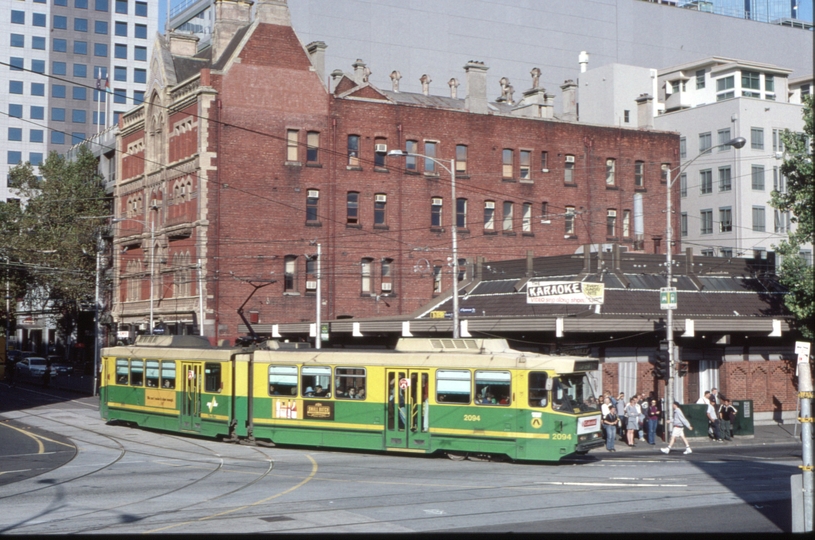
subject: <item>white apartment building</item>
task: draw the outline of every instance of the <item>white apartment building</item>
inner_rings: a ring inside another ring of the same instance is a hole
[[[813,75],[789,79],[791,70],[773,65],[718,57],[713,57],[660,70],[617,64],[602,66],[579,75],[579,122],[643,129],[653,129],[680,132],[679,166],[671,172],[679,185],[680,196],[672,203],[680,208],[681,226],[674,237],[699,255],[720,256],[763,257],[787,236],[792,217],[777,211],[769,204],[773,189],[784,191],[786,183],[779,170],[783,157],[780,135],[786,130],[803,132],[802,97],[812,91]],[[742,148],[716,147],[736,137],[744,137],[748,143]],[[804,246],[801,255],[811,261],[812,246]],[[664,211],[665,201],[654,201],[656,208]],[[636,101],[646,93],[651,99]]]
[[[772,190],[784,191],[786,182],[779,170],[784,154],[780,136],[785,130],[801,133],[803,129],[801,95],[811,92],[812,76],[789,81],[790,70],[773,65],[716,57],[658,71],[658,99],[666,111],[653,119],[655,129],[678,131],[682,136],[680,140],[680,156],[683,168],[679,170],[681,221],[680,237],[684,247],[692,247],[697,254],[714,256],[763,256],[786,237],[791,224],[789,215],[777,211],[769,204]],[[743,148],[717,147],[736,137],[744,137],[747,142]],[[802,255],[811,261],[812,245],[803,248]]]
[[[154,0],[4,0],[0,5],[0,28],[4,36],[0,40],[0,67],[4,74],[0,88],[0,110],[8,114],[0,114],[0,168],[7,179],[8,168],[26,160],[36,166],[42,162],[50,151],[64,153],[73,145],[86,139],[118,121],[118,116],[143,99],[147,81],[148,62],[158,25],[158,2]],[[17,198],[4,179],[0,184],[0,201]],[[109,78],[110,94],[96,89],[96,78]]]

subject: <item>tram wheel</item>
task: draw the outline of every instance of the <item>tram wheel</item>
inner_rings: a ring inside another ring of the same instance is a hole
[[[488,454],[471,454],[466,457],[471,461],[478,462],[486,462],[491,461],[491,456]]]
[[[467,453],[451,452],[446,452],[446,456],[451,460],[456,461],[461,461],[466,460],[468,456]]]

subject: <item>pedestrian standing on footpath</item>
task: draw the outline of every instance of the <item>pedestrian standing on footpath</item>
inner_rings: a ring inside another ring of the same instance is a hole
[[[601,413],[603,417],[607,416],[611,408],[611,401],[610,397],[606,396],[605,396],[602,403],[601,408]]]
[[[725,398],[719,410],[720,424],[720,430],[724,440],[729,441],[731,440],[731,432],[734,421],[735,422],[737,411],[731,403],[731,400]]]
[[[709,405],[710,403],[710,396],[711,392],[709,391],[705,391],[703,395],[697,400],[696,404],[700,404]]]
[[[629,447],[634,447],[635,433],[638,428],[640,411],[636,405],[636,397],[632,397],[629,402],[629,403],[625,408],[626,428],[627,442]]]
[[[716,402],[711,394],[709,403],[706,412],[709,423],[709,432],[715,442],[723,442],[720,432],[720,423],[717,411]]]
[[[625,420],[625,413],[626,403],[624,393],[620,392],[617,399],[616,407],[617,411],[617,415],[619,419],[618,426],[618,434],[623,442],[626,440],[625,433],[626,429]]]
[[[655,445],[655,440],[657,427],[660,416],[660,412],[655,398],[654,397],[647,406],[646,412],[647,432],[647,441],[649,445]]]
[[[673,426],[669,443],[667,447],[660,450],[667,455],[671,450],[678,436],[686,446],[684,454],[689,454],[693,453],[684,433],[684,428],[693,429],[679,407],[679,403],[675,401],[672,405],[673,409]]]
[[[609,406],[608,409],[608,413],[603,416],[603,424],[606,435],[606,447],[609,452],[616,452],[615,445],[616,431],[619,419],[614,408]],[[607,397],[606,399],[610,405],[610,401]]]
[[[644,398],[644,395],[641,399],[641,395],[638,394],[634,396],[636,406],[639,412],[638,430],[637,434],[640,442],[645,442],[644,434],[645,408],[645,402],[640,400]]]

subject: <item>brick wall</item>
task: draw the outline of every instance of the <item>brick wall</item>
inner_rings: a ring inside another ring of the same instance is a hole
[[[374,143],[404,149],[406,140],[417,140],[419,154],[428,151],[427,141],[436,142],[438,160],[454,159],[456,145],[467,145],[467,172],[457,178],[457,198],[467,200],[466,227],[459,229],[459,258],[485,257],[486,261],[572,253],[586,243],[618,242],[633,248],[635,192],[643,196],[645,251],[655,250],[653,238],[663,236],[665,185],[660,179],[660,165],[677,163],[678,135],[674,134],[536,120],[392,103],[372,87],[343,99],[328,94],[291,27],[260,25],[239,53],[240,60],[218,73],[202,72],[201,84],[216,89],[216,107],[190,106],[169,116],[165,154],[172,163],[189,155],[200,145],[212,155],[201,160],[200,167],[209,168],[207,189],[195,188],[196,197],[182,203],[172,200],[177,171],[159,185],[164,192],[161,228],[205,218],[208,291],[207,309],[216,316],[217,339],[236,338],[239,319],[235,311],[253,289],[244,281],[277,279],[245,308],[258,311],[261,324],[306,321],[314,319],[314,297],[306,288],[306,256],[316,254],[315,242],[322,244],[324,319],[408,314],[434,299],[434,266],[442,270],[442,290],[450,289],[450,226],[456,204],[451,199],[449,174],[439,168],[436,176],[422,174],[422,160],[418,160],[419,174],[406,173],[404,158],[386,157],[381,167],[375,167]],[[143,155],[123,158],[123,180],[144,172]],[[347,135],[359,135],[358,166],[348,167]],[[305,146],[308,132],[319,133],[318,160],[309,163]],[[359,194],[359,222],[347,222],[347,193]],[[297,257],[294,288],[284,292],[286,257]],[[310,189],[318,191],[317,220],[306,221],[306,199]],[[442,199],[442,226],[431,228],[431,199]],[[375,196],[386,196],[384,224],[374,226]],[[484,208],[487,201],[495,202],[494,230],[484,230]],[[634,186],[634,161],[645,162],[645,184],[641,190]],[[529,181],[520,179],[520,151],[531,152]],[[297,160],[287,159],[287,131],[297,131]],[[504,148],[513,151],[512,178],[503,178],[502,158]],[[566,237],[565,207],[575,208],[575,233]],[[383,290],[382,260],[391,261],[391,290]],[[618,211],[615,237],[607,236],[607,210]],[[574,156],[574,183],[564,183],[566,155]],[[606,159],[616,159],[616,183],[606,184]],[[513,204],[512,231],[504,231],[504,202]],[[142,130],[122,138],[123,147],[145,136]],[[370,268],[370,291],[362,291],[363,269]],[[621,235],[625,210],[631,211],[628,236]],[[529,230],[524,230],[524,204],[529,204]],[[547,152],[548,172],[542,172],[541,152]],[[188,173],[195,182],[201,168]],[[205,117],[189,120],[194,113]]]

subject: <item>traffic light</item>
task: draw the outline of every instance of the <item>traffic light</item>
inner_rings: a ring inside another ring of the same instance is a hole
[[[678,363],[677,368],[678,375],[679,377],[683,377],[687,375],[688,371],[688,362],[682,361]]]
[[[656,379],[660,379],[667,380],[669,371],[669,356],[667,351],[657,351],[654,368],[654,375]]]

